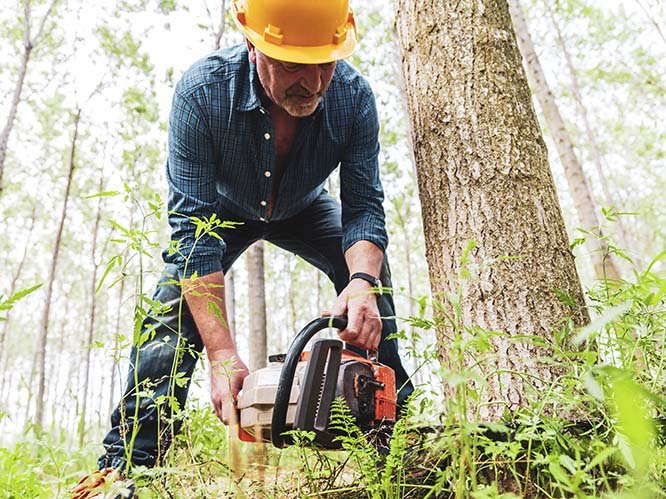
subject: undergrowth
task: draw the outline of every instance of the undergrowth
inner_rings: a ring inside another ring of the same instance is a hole
[[[267,445],[236,442],[208,407],[189,406],[181,416],[185,421],[163,466],[151,469],[133,468],[141,498],[184,497],[260,497],[403,498],[466,497],[472,498],[561,497],[653,498],[666,497],[666,399],[666,313],[666,275],[655,270],[666,255],[662,254],[644,271],[627,280],[599,285],[588,292],[594,318],[590,325],[573,331],[568,325],[553,335],[549,357],[541,359],[561,374],[554,383],[535,385],[528,405],[519,411],[506,411],[500,419],[482,422],[477,417],[483,405],[479,392],[487,387],[487,380],[492,378],[493,340],[503,333],[463,327],[455,317],[451,344],[447,346],[450,359],[445,366],[434,366],[439,382],[418,387],[403,416],[394,427],[388,447],[381,432],[367,436],[354,425],[349,411],[341,401],[334,402],[330,425],[338,432],[343,451],[326,451],[311,447],[312,434],[296,432],[296,445],[280,451]],[[66,497],[66,490],[83,473],[89,471],[100,449],[94,443],[77,450],[68,436],[51,432],[38,440],[31,437],[15,447],[0,449],[0,497]],[[452,323],[452,317],[423,315],[404,321],[420,335]],[[437,341],[424,350],[410,352],[424,362],[437,363]],[[479,360],[472,370],[464,361],[470,356]],[[398,334],[409,344],[405,331]]]

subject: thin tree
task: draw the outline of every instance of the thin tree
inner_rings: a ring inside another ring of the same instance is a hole
[[[46,282],[46,295],[44,301],[45,305],[42,314],[39,330],[35,359],[35,366],[38,371],[38,386],[37,390],[34,423],[37,432],[41,432],[43,425],[46,364],[46,354],[48,338],[50,312],[53,299],[53,287],[55,280],[62,240],[63,231],[68,209],[76,162],[76,151],[82,110],[78,107],[74,113],[73,132],[69,148],[69,157],[67,165],[67,180],[61,208],[59,216],[54,244]]]
[[[412,255],[411,242],[413,238],[413,234],[410,230],[408,222],[413,216],[411,208],[410,199],[412,195],[411,188],[404,195],[393,200],[395,219],[396,224],[401,234],[402,249],[404,257],[404,264],[402,268],[406,272],[407,282],[408,312],[410,317],[416,317],[414,283],[412,267]],[[418,351],[418,345],[414,327],[409,325],[409,340],[414,351]],[[413,381],[417,387],[423,383],[423,376],[418,368],[412,376]]]
[[[84,348],[85,353],[83,369],[84,371],[83,378],[84,382],[83,385],[79,429],[79,445],[83,447],[86,426],[85,422],[87,410],[90,375],[91,358],[93,346],[96,316],[97,312],[97,292],[96,294],[98,271],[99,273],[100,262],[97,258],[97,250],[98,236],[102,212],[102,202],[103,198],[100,196],[97,202],[95,220],[92,233],[92,245],[90,257],[93,268],[89,289],[90,295],[90,309],[88,317],[88,332]],[[98,192],[102,194],[104,185],[104,172],[101,168],[98,186]]]
[[[249,363],[249,369],[253,371],[266,366],[267,360],[266,302],[265,293],[264,252],[264,245],[262,241],[258,241],[247,250],[248,298],[249,326],[249,348],[250,352]]]
[[[8,296],[12,296],[17,290],[18,283],[26,263],[29,249],[31,245],[31,241],[35,225],[37,205],[36,203],[31,210],[30,221],[27,238],[19,264],[12,276],[9,289]],[[2,331],[0,331],[0,372],[5,372],[10,354],[9,349],[5,348],[6,339],[9,333],[9,329],[11,310],[6,313],[5,321],[3,321]],[[0,385],[0,393],[3,393],[4,389],[5,376],[1,376],[3,385]]]
[[[509,7],[515,28],[518,44],[527,66],[527,73],[532,83],[545,120],[552,134],[565,174],[581,225],[590,236],[585,239],[591,251],[591,257],[594,268],[595,277],[599,279],[618,278],[620,274],[614,259],[609,253],[607,244],[604,239],[597,214],[597,207],[592,195],[583,167],[576,154],[573,142],[563,119],[535,50],[519,0],[509,0]]]
[[[120,342],[121,333],[120,335],[122,318],[126,312],[124,308],[124,296],[126,279],[120,279],[118,295],[118,304],[116,308],[116,315],[114,335],[114,343],[112,351],[112,359],[113,359],[109,384],[109,404],[107,414],[111,414],[114,410],[118,394],[115,393],[116,375],[119,369],[120,349],[121,349]],[[129,226],[133,226],[131,220]]]
[[[596,134],[592,127],[584,100],[576,69],[571,55],[554,12],[549,2],[543,2],[554,29],[558,44],[562,52],[570,78],[570,86],[577,108],[582,120],[586,140],[591,152],[592,158],[604,196],[605,206],[619,208],[621,205],[615,193],[610,188],[605,172],[607,165]],[[627,229],[622,219],[618,218],[614,224],[618,227],[622,244],[625,249],[630,249],[629,240]]]
[[[0,195],[2,194],[3,186],[3,178],[5,162],[9,139],[17,113],[18,107],[20,103],[28,66],[32,52],[41,39],[44,32],[44,28],[55,7],[59,0],[52,0],[46,12],[39,23],[35,35],[32,37],[31,28],[32,19],[31,12],[31,0],[23,0],[24,13],[23,26],[23,50],[19,66],[18,73],[5,125],[0,133]]]
[[[649,9],[645,6],[641,0],[636,0],[639,6],[655,29],[662,41],[666,44],[666,36],[659,23],[655,17]]]
[[[546,148],[532,103],[506,0],[489,0],[481,5],[473,0],[399,0],[397,4],[397,26],[402,54],[424,226],[427,259],[433,296],[441,299],[442,326],[437,329],[439,354],[443,365],[458,369],[458,359],[467,368],[487,375],[485,383],[475,379],[478,412],[467,416],[481,419],[498,419],[505,411],[527,406],[531,397],[558,382],[563,371],[551,363],[553,332],[569,320],[578,326],[588,320],[581,289],[549,165]],[[477,326],[487,331],[501,331],[506,334],[487,336],[493,352],[477,359],[469,349],[458,350],[461,359],[451,357],[457,338],[472,334]],[[447,384],[444,391],[455,394],[455,385]],[[525,338],[542,337],[542,345]]]

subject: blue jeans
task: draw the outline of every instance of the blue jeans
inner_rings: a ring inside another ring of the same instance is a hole
[[[102,442],[107,452],[97,461],[100,469],[106,467],[124,468],[129,460],[134,465],[155,466],[164,455],[182,422],[178,414],[186,401],[189,385],[195,366],[204,346],[193,319],[181,295],[176,265],[167,264],[153,299],[164,305],[164,310],[151,314],[143,321],[142,330],[150,339],[132,349],[126,390],[118,406],[111,415],[111,429]],[[236,259],[255,241],[264,239],[301,257],[325,273],[333,283],[338,294],[347,286],[349,275],[341,246],[342,234],[340,205],[325,192],[313,204],[291,219],[266,223],[240,220],[236,217],[219,214],[223,220],[243,221],[241,226],[221,232],[226,244],[226,251],[222,258],[222,267],[226,274]],[[378,360],[394,369],[398,388],[398,404],[402,405],[413,389],[399,356],[397,339],[385,339],[397,330],[393,297],[385,293],[378,297],[378,307],[383,320],[382,340],[378,350]],[[385,257],[380,278],[384,287],[391,287],[390,270]]]

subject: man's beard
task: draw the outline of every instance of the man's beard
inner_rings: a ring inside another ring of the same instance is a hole
[[[299,84],[296,84],[287,89],[285,96],[280,104],[287,113],[294,117],[303,117],[311,115],[316,109],[323,94],[312,94]]]
[[[279,105],[289,114],[294,117],[303,117],[311,115],[316,109],[321,99],[321,97],[312,98],[312,102],[305,102],[307,103],[298,102],[296,98],[292,98],[292,96],[286,96]]]

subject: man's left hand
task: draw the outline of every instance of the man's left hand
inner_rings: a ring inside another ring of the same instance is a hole
[[[347,315],[348,319],[347,328],[340,333],[340,338],[350,344],[368,350],[377,350],[381,338],[382,324],[377,304],[377,298],[370,283],[360,279],[353,279],[338,297],[332,311],[332,315]],[[322,315],[329,315],[325,311]]]

